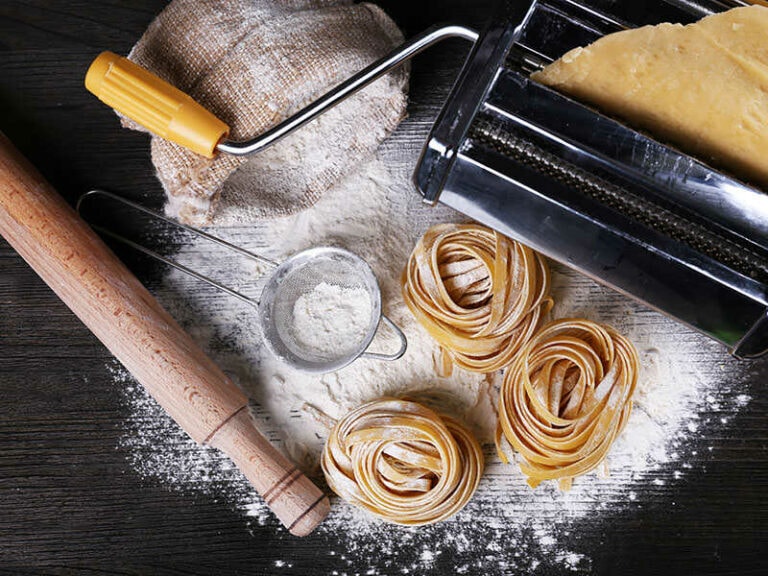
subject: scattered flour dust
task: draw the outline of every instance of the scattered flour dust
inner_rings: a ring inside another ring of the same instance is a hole
[[[308,352],[312,357],[329,358],[343,358],[354,352],[361,344],[368,334],[373,309],[370,292],[362,286],[343,286],[326,282],[320,282],[311,290],[299,296],[294,304],[290,328],[293,337],[300,346],[302,352]]]
[[[405,357],[395,363],[361,359],[335,374],[303,375],[280,364],[263,349],[253,309],[173,270],[169,272],[157,296],[222,368],[251,396],[254,416],[267,437],[291,455],[305,471],[322,483],[317,460],[327,432],[303,407],[308,403],[336,419],[360,403],[385,395],[410,393],[461,417],[486,445],[487,467],[477,493],[468,506],[454,518],[434,526],[411,529],[384,524],[334,498],[331,514],[312,537],[326,538],[328,553],[339,574],[390,574],[396,567],[400,573],[506,574],[513,572],[591,571],[592,560],[578,545],[581,531],[603,530],[611,515],[653,505],[638,498],[642,486],[673,484],[692,470],[690,458],[706,448],[704,430],[723,426],[719,412],[732,413],[748,403],[737,363],[717,344],[562,267],[554,266],[555,317],[581,316],[613,325],[632,339],[640,352],[642,368],[632,416],[601,470],[575,480],[572,490],[562,494],[552,483],[530,490],[516,465],[501,465],[492,446],[498,378],[457,371],[446,379],[435,375],[436,347],[408,312],[399,293],[400,272],[417,237],[432,223],[458,218],[445,207],[425,208],[407,183],[407,168],[391,169],[379,158],[329,192],[314,206],[298,215],[256,226],[229,227],[214,231],[226,239],[277,260],[314,245],[337,245],[351,250],[369,261],[381,284],[383,312],[405,331],[409,344]],[[116,380],[123,386],[129,414],[122,445],[134,470],[147,480],[162,482],[177,491],[206,493],[229,502],[249,524],[281,527],[229,461],[213,450],[196,446],[121,368],[114,368]],[[263,271],[199,240],[187,239],[177,259],[257,298]],[[396,349],[396,337],[382,329],[372,343],[372,351]]]

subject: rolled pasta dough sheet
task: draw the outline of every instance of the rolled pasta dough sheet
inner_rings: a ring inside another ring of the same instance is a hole
[[[532,75],[533,79],[594,106],[686,151],[764,187],[768,187],[768,78],[768,7],[752,6],[716,14],[686,26],[668,23],[624,31],[606,36],[586,47],[574,49],[541,71]]]

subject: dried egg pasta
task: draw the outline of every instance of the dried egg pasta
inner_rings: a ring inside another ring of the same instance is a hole
[[[464,507],[477,488],[484,464],[482,451],[477,441],[467,429],[454,419],[437,413],[416,402],[402,399],[386,398],[359,406],[337,422],[331,431],[323,452],[321,464],[330,488],[345,500],[389,522],[405,525],[422,525],[435,523],[453,515]]]
[[[548,267],[543,257],[532,250],[488,228],[475,224],[442,224],[430,228],[418,242],[411,255],[402,276],[403,293],[406,304],[417,319],[440,345],[444,353],[442,372],[450,372],[451,362],[467,370],[478,372],[492,372],[507,365],[519,349],[535,332],[541,317],[551,308],[552,302],[549,296],[550,278]]]
[[[632,395],[636,385],[639,363],[637,352],[632,343],[613,329],[584,319],[561,319],[548,324],[525,345],[506,372],[500,393],[499,420],[496,442],[499,455],[504,462],[508,461],[501,447],[502,434],[522,458],[519,463],[531,486],[535,487],[544,480],[558,479],[562,489],[569,490],[573,478],[594,469],[605,457],[611,445],[626,424],[632,408]]]

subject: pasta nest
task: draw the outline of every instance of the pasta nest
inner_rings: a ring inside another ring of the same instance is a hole
[[[331,489],[345,500],[388,522],[405,525],[425,525],[444,520],[461,510],[473,495],[478,485],[484,464],[483,454],[478,442],[463,425],[418,403],[404,399],[385,398],[362,405],[344,416],[331,430],[322,455],[322,468]]]
[[[488,228],[475,224],[442,224],[430,228],[418,242],[411,255],[402,276],[402,286],[405,303],[420,323],[439,344],[443,352],[442,374],[449,374],[453,363],[469,371],[488,373],[507,366],[521,346],[535,333],[541,318],[551,307],[549,270],[544,258],[530,249]]]
[[[502,434],[522,458],[519,462],[521,471],[528,477],[528,485],[535,487],[544,480],[558,479],[562,490],[569,490],[573,478],[594,469],[606,456],[613,442],[624,427],[631,413],[633,392],[636,386],[639,364],[637,351],[631,342],[612,328],[582,319],[561,319],[548,324],[524,347],[506,372],[500,392],[499,415],[496,442],[500,459],[509,462],[501,447]]]

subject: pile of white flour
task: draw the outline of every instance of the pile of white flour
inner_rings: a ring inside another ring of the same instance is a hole
[[[566,269],[554,265],[555,317],[581,316],[613,325],[634,341],[641,356],[642,370],[631,419],[600,471],[575,480],[572,491],[561,494],[553,484],[530,490],[516,466],[500,464],[491,445],[495,426],[496,378],[456,370],[448,379],[435,376],[436,346],[408,312],[399,293],[400,273],[416,238],[431,224],[458,217],[445,208],[426,208],[408,183],[410,164],[391,162],[393,152],[385,147],[382,157],[364,167],[300,215],[268,223],[214,231],[228,240],[277,260],[313,245],[331,244],[349,249],[367,260],[380,280],[384,313],[403,329],[410,343],[405,357],[392,363],[361,359],[335,374],[315,375],[300,374],[276,362],[262,347],[255,310],[180,273],[169,271],[158,297],[212,357],[252,397],[254,414],[262,429],[309,473],[318,477],[318,457],[327,431],[303,409],[306,402],[335,418],[364,401],[387,395],[414,392],[461,417],[487,446],[487,468],[476,496],[464,511],[443,524],[415,529],[386,526],[334,498],[331,517],[318,529],[342,574],[387,574],[395,565],[420,574],[450,568],[457,573],[503,574],[513,570],[589,570],[590,560],[579,547],[578,532],[585,526],[595,526],[615,513],[649,505],[637,498],[639,486],[672,484],[690,473],[700,473],[689,460],[706,449],[705,437],[726,424],[717,412],[731,412],[748,402],[738,364],[719,345]],[[276,520],[227,460],[210,449],[196,447],[122,370],[115,369],[115,378],[123,381],[129,413],[122,444],[135,471],[149,481],[167,484],[169,489],[210,494],[229,501],[248,523],[276,526]],[[199,240],[192,240],[176,255],[182,262],[253,296],[259,296],[261,270]],[[396,349],[396,338],[384,330],[372,342],[371,351]],[[288,559],[275,566],[291,566]]]

